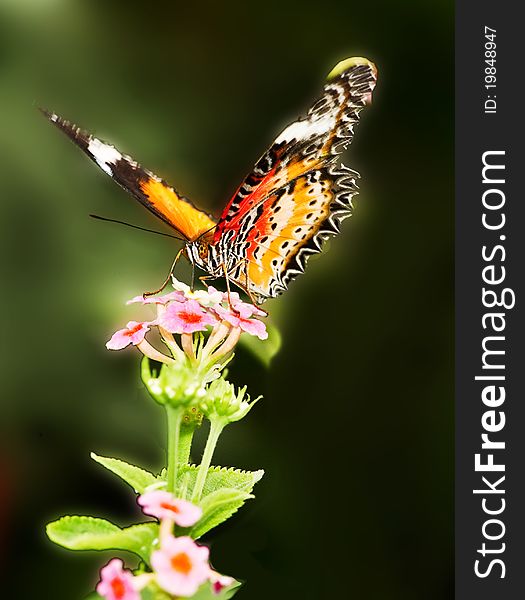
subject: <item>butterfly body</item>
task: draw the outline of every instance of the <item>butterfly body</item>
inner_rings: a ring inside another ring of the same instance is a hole
[[[307,115],[288,126],[256,163],[253,170],[241,184],[218,220],[198,209],[165,182],[127,156],[53,113],[46,113],[49,119],[68,135],[105,172],[168,225],[183,235],[186,242],[185,254],[190,261],[212,277],[225,276],[260,303],[283,292],[293,278],[304,270],[308,256],[320,251],[324,240],[339,232],[340,223],[352,213],[352,198],[357,192],[358,173],[339,163],[339,157],[351,140],[362,108],[369,103],[377,78],[376,67],[365,58],[353,58],[342,62],[331,72],[320,99],[311,107]]]

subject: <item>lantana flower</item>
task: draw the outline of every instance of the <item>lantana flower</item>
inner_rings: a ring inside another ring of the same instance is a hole
[[[161,519],[169,520],[182,527],[189,527],[195,524],[199,520],[202,515],[202,509],[190,502],[185,500],[176,498],[173,494],[162,490],[147,492],[138,497],[138,502],[145,514]]]
[[[134,585],[134,575],[128,570],[123,568],[123,562],[119,559],[115,558],[110,561],[100,572],[101,579],[96,588],[97,593],[102,596],[107,600],[140,600],[140,595]]]
[[[176,292],[182,293],[186,298],[197,300],[202,306],[214,306],[214,305],[222,302],[223,298],[223,293],[217,290],[213,286],[209,286],[207,290],[191,290],[190,286],[173,278],[173,286]]]
[[[163,590],[175,596],[189,597],[194,595],[200,586],[209,578],[210,570],[208,563],[209,551],[207,547],[198,545],[189,536],[175,537],[170,535],[162,537],[160,549],[152,553],[151,564],[156,575],[156,581]]]
[[[114,351],[134,344],[146,356],[161,363],[170,364],[176,361],[182,364],[187,361],[194,367],[198,367],[194,371],[204,374],[214,369],[222,369],[227,363],[242,333],[253,335],[264,341],[268,336],[265,324],[260,319],[267,314],[254,305],[242,301],[237,292],[223,293],[211,286],[204,290],[191,291],[190,287],[174,278],[173,283],[174,291],[160,296],[147,297],[137,296],[128,302],[155,306],[157,313],[155,320],[141,322],[130,321],[127,327],[116,332],[106,346]],[[154,327],[158,328],[162,341],[168,349],[168,353],[160,351],[148,342],[146,335]]]
[[[170,333],[180,334],[187,333],[193,333],[206,330],[209,325],[214,325],[218,322],[213,314],[204,310],[203,307],[195,300],[191,299],[184,302],[175,301],[168,304],[160,316],[158,322],[160,326]]]
[[[263,322],[257,319],[251,317],[256,314],[260,316],[266,315],[256,307],[245,303],[241,302],[237,304],[233,303],[233,309],[220,306],[216,306],[215,310],[220,318],[234,327],[238,327],[239,329],[257,337],[262,340],[267,339],[268,335],[266,328]]]
[[[131,321],[127,323],[126,327],[114,333],[110,340],[106,343],[106,347],[111,350],[119,350],[124,348],[131,344],[138,345],[143,341],[147,332],[149,331],[151,323],[145,322]]]

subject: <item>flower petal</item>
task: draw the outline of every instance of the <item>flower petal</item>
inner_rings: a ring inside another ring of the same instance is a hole
[[[159,318],[159,325],[171,333],[175,333],[179,334],[186,333],[193,333],[199,331],[204,331],[208,326],[216,324],[217,320],[210,312],[204,310],[196,300],[189,299],[184,302],[172,302],[167,305],[166,309]]]
[[[119,350],[124,348],[131,344],[136,345],[142,342],[150,328],[151,322],[143,322],[129,321],[126,327],[114,333],[110,340],[106,344],[107,349],[114,350]]]
[[[162,490],[157,490],[144,493],[138,498],[138,502],[145,514],[161,519],[168,519],[182,527],[188,527],[194,525],[200,518],[202,514],[202,509],[190,502],[185,500],[176,498],[173,494]]]
[[[209,568],[208,561],[209,551],[206,547],[197,545],[189,536],[176,537],[170,536],[162,539],[160,550],[153,552],[151,559],[151,563],[157,577],[157,582],[163,590],[173,595],[186,597],[194,595],[198,589],[209,577]]]
[[[239,324],[240,328],[247,333],[255,336],[262,340],[268,339],[268,333],[265,324],[261,321],[257,319],[251,319],[241,318]]]

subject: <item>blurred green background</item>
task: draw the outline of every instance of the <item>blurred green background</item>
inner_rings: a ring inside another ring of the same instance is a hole
[[[243,423],[225,432],[215,462],[267,471],[253,503],[209,537],[216,568],[247,581],[239,599],[451,599],[453,536],[453,3],[449,1],[231,2],[133,2],[94,0],[0,0],[0,137],[2,194],[3,322],[2,424],[0,434],[0,526],[4,597],[79,600],[92,588],[108,555],[70,553],[53,546],[44,535],[44,523],[66,512],[102,515],[124,525],[139,516],[130,492],[89,458],[90,450],[158,469],[163,459],[164,427],[162,411],[147,399],[138,378],[138,355],[134,352],[108,353],[103,346],[113,330],[137,314],[124,300],[160,283],[174,254],[174,241],[87,218],[90,212],[157,227],[155,219],[117,187],[34,109],[38,105],[49,107],[113,143],[173,183],[199,205],[217,213],[275,135],[313,101],[334,63],[351,55],[364,55],[378,64],[380,83],[344,162],[363,174],[355,216],[283,297],[266,305],[283,333],[283,349],[268,371],[247,353],[240,351],[230,375],[265,398]]]

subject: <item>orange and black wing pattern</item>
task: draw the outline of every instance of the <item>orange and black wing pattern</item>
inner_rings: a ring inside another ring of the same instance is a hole
[[[140,202],[153,213],[181,234],[186,240],[191,241],[214,229],[216,222],[211,216],[195,207],[191,202],[181,195],[164,181],[151,172],[143,168],[130,157],[121,153],[115,147],[96,138],[72,123],[63,119],[54,113],[43,110],[48,119],[67,135],[71,139],[106,173],[123,188],[129,192]]]
[[[310,109],[306,117],[293,122],[279,135],[266,153],[259,159],[250,175],[245,179],[224,211],[215,231],[214,243],[221,245],[222,255],[232,255],[235,261],[231,277],[261,302],[284,291],[295,276],[304,271],[308,256],[320,251],[324,239],[339,232],[339,224],[352,213],[352,198],[357,192],[358,173],[339,163],[339,157],[353,139],[354,127],[358,123],[361,110],[370,103],[377,77],[376,66],[365,58],[351,58],[339,63],[329,75],[322,96]]]

